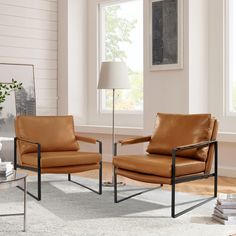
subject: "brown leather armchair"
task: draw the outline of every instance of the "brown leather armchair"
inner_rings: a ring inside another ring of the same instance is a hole
[[[89,189],[98,194],[102,194],[102,145],[101,141],[91,138],[81,136],[75,133],[74,129],[73,116],[17,116],[15,120],[15,130],[16,136],[14,140],[14,167],[16,171],[18,168],[29,169],[27,170],[37,171],[38,177],[38,195],[36,196],[29,192],[27,193],[38,200],[41,200],[41,174],[47,173],[54,174],[68,174],[68,180]],[[95,169],[99,169],[99,190],[96,191],[88,187],[76,182],[71,179],[71,174]],[[99,143],[99,152],[84,152],[80,151],[78,141],[94,144]]]
[[[208,201],[217,196],[217,162],[218,150],[216,138],[218,129],[218,121],[209,114],[196,114],[192,115],[170,114],[158,113],[157,117],[155,130],[152,136],[123,140],[115,144],[115,156],[113,160],[114,170],[114,201],[117,203],[142,193],[143,191],[119,200],[117,198],[117,175],[144,182],[163,185],[167,184],[172,186],[171,216],[174,218]],[[175,186],[176,184],[194,180],[207,178],[214,177],[214,196],[204,200],[204,201],[177,214],[175,212]],[[126,145],[141,143],[149,142],[147,149],[147,154],[135,155],[117,155],[117,144]],[[211,174],[211,168],[214,156],[214,172]]]

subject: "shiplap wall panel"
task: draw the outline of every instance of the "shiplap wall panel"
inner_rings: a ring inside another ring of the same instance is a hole
[[[57,11],[55,10],[57,7],[57,6],[55,1],[35,0],[0,0],[0,3],[5,5],[14,6],[18,6],[26,8],[50,11],[55,12]]]
[[[22,7],[6,5],[4,4],[0,4],[0,12],[2,12],[2,15],[15,16],[24,18],[35,19],[39,19],[43,21],[57,21],[57,12],[48,11],[37,9],[30,8],[26,8],[24,7],[22,2],[19,0],[19,3],[22,3]],[[38,0],[31,0],[36,2]]]
[[[57,0],[0,0],[0,62],[8,63],[29,64],[33,64],[35,69],[35,84],[36,88],[37,110],[38,115],[57,115]]]
[[[57,22],[55,21],[48,21],[46,25],[45,23],[46,22],[39,19],[31,19],[29,25],[29,21],[28,18],[16,17],[17,16],[0,15],[0,25],[9,26],[22,27],[32,29],[46,30],[53,31],[57,31]]]
[[[35,45],[37,45],[37,49],[41,49],[48,50],[53,51],[51,50],[57,51],[57,42],[56,40],[52,41],[48,40],[42,40],[26,38],[21,38],[20,40],[16,40],[16,37],[14,37],[0,36],[0,41],[1,45],[0,46],[12,47],[23,48],[28,48],[35,49]]]
[[[36,69],[35,72],[37,75],[39,79],[40,77],[40,81],[44,79],[52,80],[56,80],[57,78],[57,70],[51,69],[52,70],[46,69]]]
[[[21,58],[31,58],[35,59],[52,60],[57,60],[57,51],[53,51],[38,49],[19,48],[15,47],[1,47],[0,45],[0,54],[3,56],[8,56],[13,57],[13,56]]]
[[[47,80],[49,79],[40,79],[40,82],[37,82],[36,80],[36,85],[38,89],[43,89],[48,88],[53,89],[57,89],[57,79],[53,80],[54,79]]]
[[[34,64],[34,66],[38,69],[57,69],[57,61],[47,61],[39,59],[25,58],[21,58],[20,60],[22,64]],[[16,62],[16,58],[13,57],[1,56],[1,51],[0,54],[0,61],[3,62],[14,63]]]
[[[36,29],[30,28],[21,27],[7,26],[0,25],[0,31],[1,35],[8,36],[18,37],[35,39],[50,40],[54,41],[57,40],[57,32],[55,31],[48,31]]]

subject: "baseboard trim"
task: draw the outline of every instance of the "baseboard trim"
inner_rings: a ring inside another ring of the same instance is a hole
[[[226,166],[222,166],[218,168],[218,175],[220,176],[231,177],[235,178],[236,176],[236,168],[234,168]]]

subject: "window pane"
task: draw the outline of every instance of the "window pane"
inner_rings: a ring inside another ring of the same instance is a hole
[[[236,61],[236,1],[234,0],[229,0],[229,9],[228,7],[229,13],[229,20],[228,37],[229,35],[228,41],[229,45],[228,49],[229,65],[229,69],[228,73],[229,79],[228,88],[229,104],[228,103],[229,108],[229,112],[236,112],[236,65],[235,67]]]
[[[123,61],[127,64],[129,71],[129,78],[131,86],[131,89],[117,90],[115,99],[116,105],[116,110],[121,111],[143,111],[143,9],[141,0],[135,0],[133,1],[128,1],[116,4],[102,5],[100,9],[101,19],[100,23],[101,41],[101,56],[100,61]],[[101,100],[101,111],[107,111],[112,109],[112,90],[102,91]]]

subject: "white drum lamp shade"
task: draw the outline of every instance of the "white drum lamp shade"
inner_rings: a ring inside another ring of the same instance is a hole
[[[130,88],[130,86],[128,78],[128,70],[126,64],[123,62],[102,62],[99,79],[98,88],[99,89],[126,89]]]

